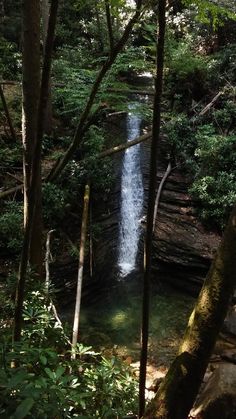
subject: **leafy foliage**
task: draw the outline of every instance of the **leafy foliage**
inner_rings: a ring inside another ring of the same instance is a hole
[[[173,148],[173,153],[176,157],[178,162],[192,174],[193,182],[190,192],[199,205],[199,213],[203,221],[216,225],[223,229],[230,210],[236,199],[236,137],[234,133],[227,135],[217,133],[216,128],[213,124],[194,126],[190,124],[186,116],[182,115],[173,119],[166,128]],[[216,125],[219,129],[219,124],[222,128],[231,121],[230,116],[224,109],[212,112],[218,117]],[[219,120],[222,115],[222,122]]]
[[[56,417],[71,418],[78,417],[87,419],[94,418],[110,418],[119,417],[136,410],[137,385],[128,367],[122,364],[116,358],[108,359],[92,352],[90,347],[77,346],[81,358],[73,362],[64,357],[60,356],[54,351],[48,348],[40,348],[29,346],[25,343],[15,347],[13,351],[9,351],[7,347],[2,347],[2,367],[0,371],[0,384],[1,388],[0,399],[0,413],[2,418],[23,418],[33,414],[34,418],[52,418]],[[10,363],[14,361],[19,366],[15,368],[10,368]],[[90,360],[89,364],[86,358]]]
[[[22,204],[15,201],[7,201],[4,206],[4,212],[0,216],[0,247],[2,250],[5,248],[11,253],[15,253],[20,251],[22,243],[23,233],[23,211]]]
[[[44,218],[48,225],[53,226],[60,220],[62,219],[65,214],[66,194],[63,190],[56,185],[49,183],[43,184],[43,214]]]
[[[20,62],[20,57],[15,44],[8,41],[3,37],[1,35],[0,40],[0,73],[2,78],[10,79],[15,77],[21,65]]]
[[[229,4],[222,5],[222,4],[218,5],[211,1],[207,0],[183,0],[183,3],[187,5],[191,5],[196,7],[198,12],[197,16],[200,22],[207,24],[209,24],[213,23],[213,27],[215,28],[220,24],[222,24],[223,20],[226,18],[236,19],[236,14],[234,9],[233,11]]]

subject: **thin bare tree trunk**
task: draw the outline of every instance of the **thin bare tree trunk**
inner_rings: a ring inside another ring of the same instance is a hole
[[[94,276],[93,275],[93,243],[92,226],[92,203],[90,198],[89,216],[89,229],[90,227],[89,236],[89,257],[90,273],[90,277]]]
[[[0,96],[2,101],[3,107],[7,120],[11,135],[12,139],[16,142],[17,140],[16,135],[12,121],[8,108],[4,93],[4,92],[0,83]]]
[[[40,96],[38,111],[37,133],[36,142],[33,154],[32,167],[32,175],[29,187],[29,195],[28,216],[26,220],[22,250],[19,271],[16,294],[14,320],[14,341],[19,341],[21,337],[22,323],[22,313],[24,298],[27,269],[29,258],[29,252],[33,225],[35,220],[34,215],[36,209],[37,201],[38,174],[41,161],[41,146],[43,131],[44,112],[45,112],[47,100],[48,85],[50,76],[52,52],[58,6],[58,0],[52,0],[51,5],[49,21],[49,27],[45,51]]]
[[[140,371],[139,386],[139,417],[141,418],[144,412],[145,406],[145,394],[146,372],[147,361],[148,343],[149,319],[149,294],[151,270],[152,250],[152,240],[155,198],[156,179],[157,165],[157,155],[160,141],[161,105],[163,78],[164,56],[165,28],[166,18],[165,19],[166,5],[166,0],[159,0],[158,5],[158,26],[159,30],[157,46],[157,72],[155,84],[155,90],[153,116],[153,133],[152,137],[149,186],[148,206],[147,215],[147,226],[145,244],[145,253],[143,295],[141,343]]]
[[[153,221],[153,232],[154,230],[156,221],[157,213],[159,207],[160,199],[163,187],[168,177],[171,172],[172,168],[171,169],[171,164],[169,161],[168,166],[164,175],[162,178],[161,182],[160,182],[156,197],[155,202],[154,212]]]
[[[75,359],[76,355],[76,351],[75,347],[77,343],[78,339],[79,324],[80,318],[81,294],[82,289],[83,273],[85,253],[85,249],[87,233],[88,216],[89,210],[90,186],[88,183],[85,188],[84,199],[84,203],[82,219],[81,233],[80,244],[79,261],[78,274],[77,287],[76,300],[74,318],[73,330],[72,341],[72,359]]]
[[[50,242],[52,233],[56,232],[54,231],[56,230],[49,230],[47,234],[46,244],[45,261],[45,274],[46,272],[45,280],[45,284],[46,292],[49,293],[50,279],[50,267],[49,269],[51,258],[52,260],[50,249]]]
[[[143,417],[145,419],[186,419],[197,395],[218,335],[223,323],[236,283],[236,206],[232,212],[225,232],[224,237],[209,271],[200,293],[194,309],[190,317],[183,341],[178,355],[172,364],[155,397],[148,407]]]

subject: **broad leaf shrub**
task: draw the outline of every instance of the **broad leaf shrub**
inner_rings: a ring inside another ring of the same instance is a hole
[[[231,208],[236,201],[236,136],[233,130],[225,133],[226,127],[230,124],[233,119],[232,112],[232,106],[230,106],[230,113],[226,113],[226,109],[218,110],[214,111],[217,128],[211,123],[200,125],[188,119],[184,114],[174,117],[166,126],[166,130],[177,164],[188,172],[192,179],[192,185],[190,188],[190,192],[197,205],[197,209],[200,217],[207,225],[223,229]]]
[[[34,280],[29,278],[28,282],[26,300],[24,306],[24,325],[22,341],[14,345],[13,350],[10,341],[10,328],[7,319],[3,320],[1,325],[5,332],[1,332],[0,373],[0,417],[4,419],[34,418],[36,419],[77,418],[83,419],[100,418],[114,419],[123,417],[130,413],[137,412],[137,382],[131,369],[115,357],[107,358],[80,343],[76,346],[77,360],[71,360],[71,349],[65,332],[54,318],[51,301],[42,283],[36,285]],[[0,295],[4,292],[0,288]]]
[[[0,396],[0,418],[7,418],[57,418],[111,418],[121,417],[131,412],[136,411],[137,385],[129,368],[115,358],[107,359],[98,354],[92,352],[90,347],[85,348],[80,344],[77,352],[83,351],[78,360],[72,362],[67,355],[62,356],[49,348],[39,348],[30,346],[26,342],[15,346],[12,352],[8,347],[2,347],[1,356],[0,385],[1,389]],[[16,364],[17,368],[11,368],[12,361]]]
[[[2,213],[0,216],[0,248],[2,251],[6,251],[11,254],[18,253],[20,250],[22,245],[23,231],[23,207],[21,203],[14,201],[8,201],[4,204]]]

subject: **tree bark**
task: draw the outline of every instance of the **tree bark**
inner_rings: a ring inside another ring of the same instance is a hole
[[[108,33],[110,48],[110,53],[111,55],[114,47],[114,42],[113,33],[112,24],[111,13],[110,6],[110,2],[109,0],[105,0],[105,5],[106,17]]]
[[[77,343],[78,339],[79,323],[80,317],[81,295],[82,289],[83,273],[85,253],[85,249],[87,233],[88,216],[89,212],[90,189],[90,185],[88,183],[85,188],[84,199],[84,205],[82,218],[81,235],[80,243],[79,262],[78,272],[77,289],[75,309],[74,318],[73,330],[72,341],[72,359],[75,359],[76,353],[75,347]]]
[[[52,98],[51,79],[49,83],[48,94],[47,107],[45,115],[44,128],[44,132],[49,135],[52,133]],[[42,0],[42,17],[43,37],[43,42],[44,50],[45,52],[45,48],[47,35],[48,28],[49,12],[50,7],[49,6],[49,0]]]
[[[19,271],[16,294],[14,321],[14,340],[19,341],[21,337],[22,323],[22,312],[24,299],[25,285],[29,255],[30,246],[32,234],[32,228],[35,223],[35,219],[34,215],[37,208],[37,193],[39,168],[41,164],[41,147],[43,132],[44,113],[46,108],[48,90],[48,86],[50,78],[52,52],[56,21],[58,6],[58,0],[52,0],[51,5],[49,21],[49,27],[48,31],[45,51],[39,102],[38,111],[36,144],[33,152],[31,181],[29,187],[29,197],[28,216],[26,220],[22,250]]]
[[[190,317],[183,341],[178,354],[171,366],[155,397],[148,407],[143,417],[145,419],[186,419],[197,395],[218,335],[222,326],[236,283],[236,206],[232,212],[221,244],[219,248],[206,278],[194,309]]]
[[[108,71],[111,67],[120,51],[122,50],[127,41],[135,23],[136,23],[139,17],[141,12],[142,0],[137,0],[136,10],[133,16],[127,24],[122,36],[119,41],[114,47],[112,53],[105,62],[103,66],[98,74],[93,86],[89,97],[84,110],[81,115],[75,132],[73,140],[71,144],[66,151],[64,155],[56,164],[52,170],[48,178],[50,182],[55,180],[60,174],[66,165],[72,157],[75,151],[81,142],[83,138],[85,125],[88,119],[96,96],[103,80]]]
[[[145,242],[144,267],[143,296],[142,318],[141,345],[140,373],[139,384],[139,417],[142,417],[145,407],[145,393],[146,373],[147,357],[148,341],[149,319],[149,294],[151,270],[152,250],[152,240],[155,198],[156,181],[157,163],[157,156],[160,140],[161,107],[162,90],[163,82],[164,53],[165,31],[166,17],[165,19],[166,5],[166,0],[159,0],[158,5],[158,25],[159,29],[157,47],[157,71],[155,85],[155,90],[153,116],[153,133],[152,137],[149,186],[148,206],[147,215],[147,226]]]
[[[23,23],[23,57],[22,59],[23,73],[22,87],[23,91],[22,124],[23,158],[24,190],[24,225],[26,229],[27,219],[29,216],[29,193],[32,171],[32,164],[34,148],[36,143],[37,123],[40,86],[40,4],[38,0],[24,0],[22,5]],[[36,221],[32,229],[32,240],[30,246],[30,263],[39,276],[42,272],[43,257],[42,250],[42,214],[41,191],[41,171],[39,170],[37,174],[37,206]]]

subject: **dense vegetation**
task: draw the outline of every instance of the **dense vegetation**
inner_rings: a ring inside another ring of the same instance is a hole
[[[23,182],[22,168],[21,113],[22,100],[20,83],[22,71],[21,1],[0,1],[0,66],[1,84],[16,137],[12,137],[4,105],[0,102],[0,176],[3,186],[0,193],[0,249],[3,268],[0,285],[1,317],[0,321],[1,331],[0,414],[2,418],[18,418],[30,417],[39,418],[121,418],[126,415],[137,413],[137,383],[132,370],[113,355],[109,358],[80,343],[76,345],[76,359],[71,359],[70,326],[62,327],[55,310],[53,289],[47,287],[32,268],[28,270],[23,312],[24,326],[21,341],[15,343],[12,350],[12,333],[16,279],[24,230],[23,223],[23,197],[20,188],[4,196],[5,192]],[[65,252],[77,260],[78,256],[77,236],[75,235],[73,213],[81,217],[84,185],[89,181],[92,185],[94,203],[106,203],[114,183],[111,161],[109,157],[97,159],[101,152],[119,144],[119,138],[110,135],[107,126],[108,115],[114,112],[126,112],[131,92],[136,89],[135,79],[144,72],[155,72],[156,5],[145,1],[145,9],[135,23],[132,33],[103,78],[94,99],[84,126],[82,140],[56,180],[46,181],[52,169],[67,151],[96,81],[98,73],[112,55],[112,47],[121,37],[124,29],[134,12],[134,5],[121,0],[100,2],[71,0],[60,4],[54,45],[51,83],[52,119],[44,134],[42,144],[42,167],[43,236],[45,243],[48,230],[57,229],[51,250],[59,257]],[[234,12],[226,1],[223,8],[216,7],[214,2],[187,2],[171,1],[167,16],[167,30],[165,52],[165,84],[163,96],[162,135],[167,137],[169,154],[176,165],[186,172],[191,182],[190,192],[200,218],[206,226],[222,232],[236,198],[236,44]],[[151,105],[142,103],[137,109],[148,127],[151,123]],[[99,225],[93,224],[89,233],[95,241],[99,233]],[[109,20],[106,4],[112,16],[112,36],[109,30]]]

